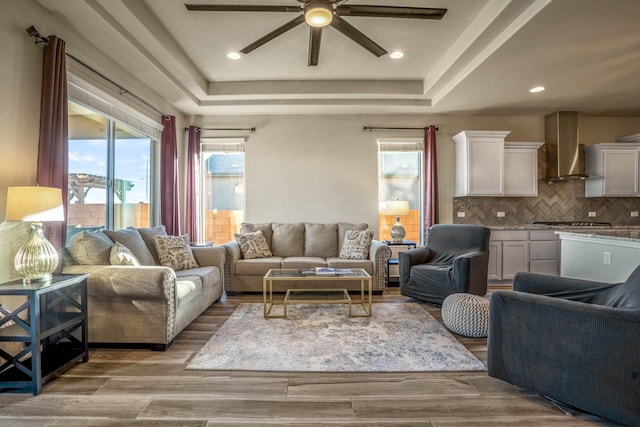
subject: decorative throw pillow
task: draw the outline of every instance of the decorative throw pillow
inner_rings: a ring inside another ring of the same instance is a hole
[[[155,246],[154,236],[164,236],[168,235],[166,229],[164,225],[154,227],[150,228],[137,228],[137,230],[141,236],[144,242],[152,256],[156,265],[160,265],[160,264]]]
[[[261,230],[259,230],[254,232],[238,234],[234,234],[235,239],[239,245],[242,253],[243,258],[248,259],[271,257],[272,254]]]
[[[338,252],[340,251],[344,243],[345,236],[348,230],[365,230],[369,229],[368,223],[361,223],[357,224],[349,223],[337,223],[338,229]]]
[[[112,265],[118,265],[139,266],[140,263],[132,252],[125,246],[119,243],[115,243],[112,247],[110,253],[110,261]]]
[[[140,263],[141,265],[148,266],[156,265],[155,261],[151,253],[145,244],[138,230],[134,228],[130,229],[108,230],[103,230],[103,233],[107,235],[114,242],[120,243],[130,249]]]
[[[86,265],[109,265],[110,252],[113,242],[106,234],[100,231],[83,231],[74,235],[69,241],[68,250],[70,255],[77,264]]]
[[[187,234],[180,236],[154,236],[154,240],[156,249],[160,263],[164,266],[170,267],[176,271],[199,267],[193,255],[189,242],[189,238]]]
[[[273,247],[272,246],[272,223],[252,223],[242,222],[239,231],[240,234],[255,232],[261,230],[269,248]]]
[[[344,242],[340,252],[339,258],[344,259],[356,259],[361,260],[368,259],[370,247],[373,237],[373,230],[348,230],[346,233]]]
[[[304,244],[304,255],[307,257],[315,257],[330,258],[338,256],[338,242],[337,223],[329,224],[305,223]]]
[[[274,256],[285,257],[300,257],[304,256],[304,248],[305,236],[304,238],[305,227],[303,223],[272,223],[272,240],[270,248]]]

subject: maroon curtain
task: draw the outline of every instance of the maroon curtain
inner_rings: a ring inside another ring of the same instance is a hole
[[[61,223],[48,223],[44,225],[44,232],[49,241],[60,251],[64,248],[66,237],[66,222],[68,202],[68,106],[65,41],[54,36],[49,36],[44,52],[41,98],[40,125],[37,171],[37,181],[40,186],[60,188],[62,190],[65,221]]]
[[[424,128],[424,192],[424,228],[425,236],[430,226],[438,222],[437,187],[437,167],[436,136],[437,128],[434,124]]]
[[[200,129],[194,126],[189,126],[188,131],[187,163],[186,170],[186,187],[185,226],[185,233],[189,234],[191,241],[200,242],[200,236],[198,224],[198,220],[200,193],[199,183],[200,169]]]
[[[175,116],[164,115],[163,118],[163,129],[161,141],[161,166],[160,174],[161,212],[160,210],[161,221],[169,235],[180,235],[179,217],[178,192],[177,143],[175,121]]]

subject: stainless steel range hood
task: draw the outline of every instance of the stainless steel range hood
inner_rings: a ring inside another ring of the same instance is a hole
[[[584,154],[580,151],[578,136],[578,112],[572,111],[560,111],[545,116],[546,170],[546,182],[558,182],[573,179],[586,179],[587,176],[584,171],[584,163],[583,158]]]

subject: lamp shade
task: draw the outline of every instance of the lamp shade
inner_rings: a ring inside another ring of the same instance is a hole
[[[311,0],[305,8],[304,13],[306,23],[313,27],[324,27],[330,24],[333,18],[333,9],[327,0]]]
[[[388,215],[400,217],[398,216],[407,216],[410,214],[410,210],[409,201],[404,201],[396,200],[394,201],[387,201],[386,204],[385,214]]]
[[[57,188],[36,186],[14,186],[8,188],[7,195],[6,214],[5,221],[12,221],[39,222],[54,221],[64,221],[64,211],[62,201],[62,194],[61,189]]]

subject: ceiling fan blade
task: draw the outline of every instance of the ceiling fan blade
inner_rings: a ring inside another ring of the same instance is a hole
[[[354,5],[337,6],[337,13],[343,16],[383,17],[390,18],[428,19],[441,20],[448,9],[440,8],[427,8],[405,7],[382,6]]]
[[[247,54],[284,33],[297,26],[304,22],[305,22],[304,16],[301,15],[281,26],[240,50],[240,53]]]
[[[261,5],[221,5],[199,4],[185,4],[186,9],[190,11],[218,11],[222,12],[226,11],[235,12],[300,12],[301,8],[297,6]]]
[[[308,66],[317,66],[319,61],[320,47],[322,35],[322,27],[310,27],[309,55],[308,60]]]
[[[376,56],[379,57],[387,54],[387,51],[372,40],[343,19],[339,16],[335,15],[330,25]]]

